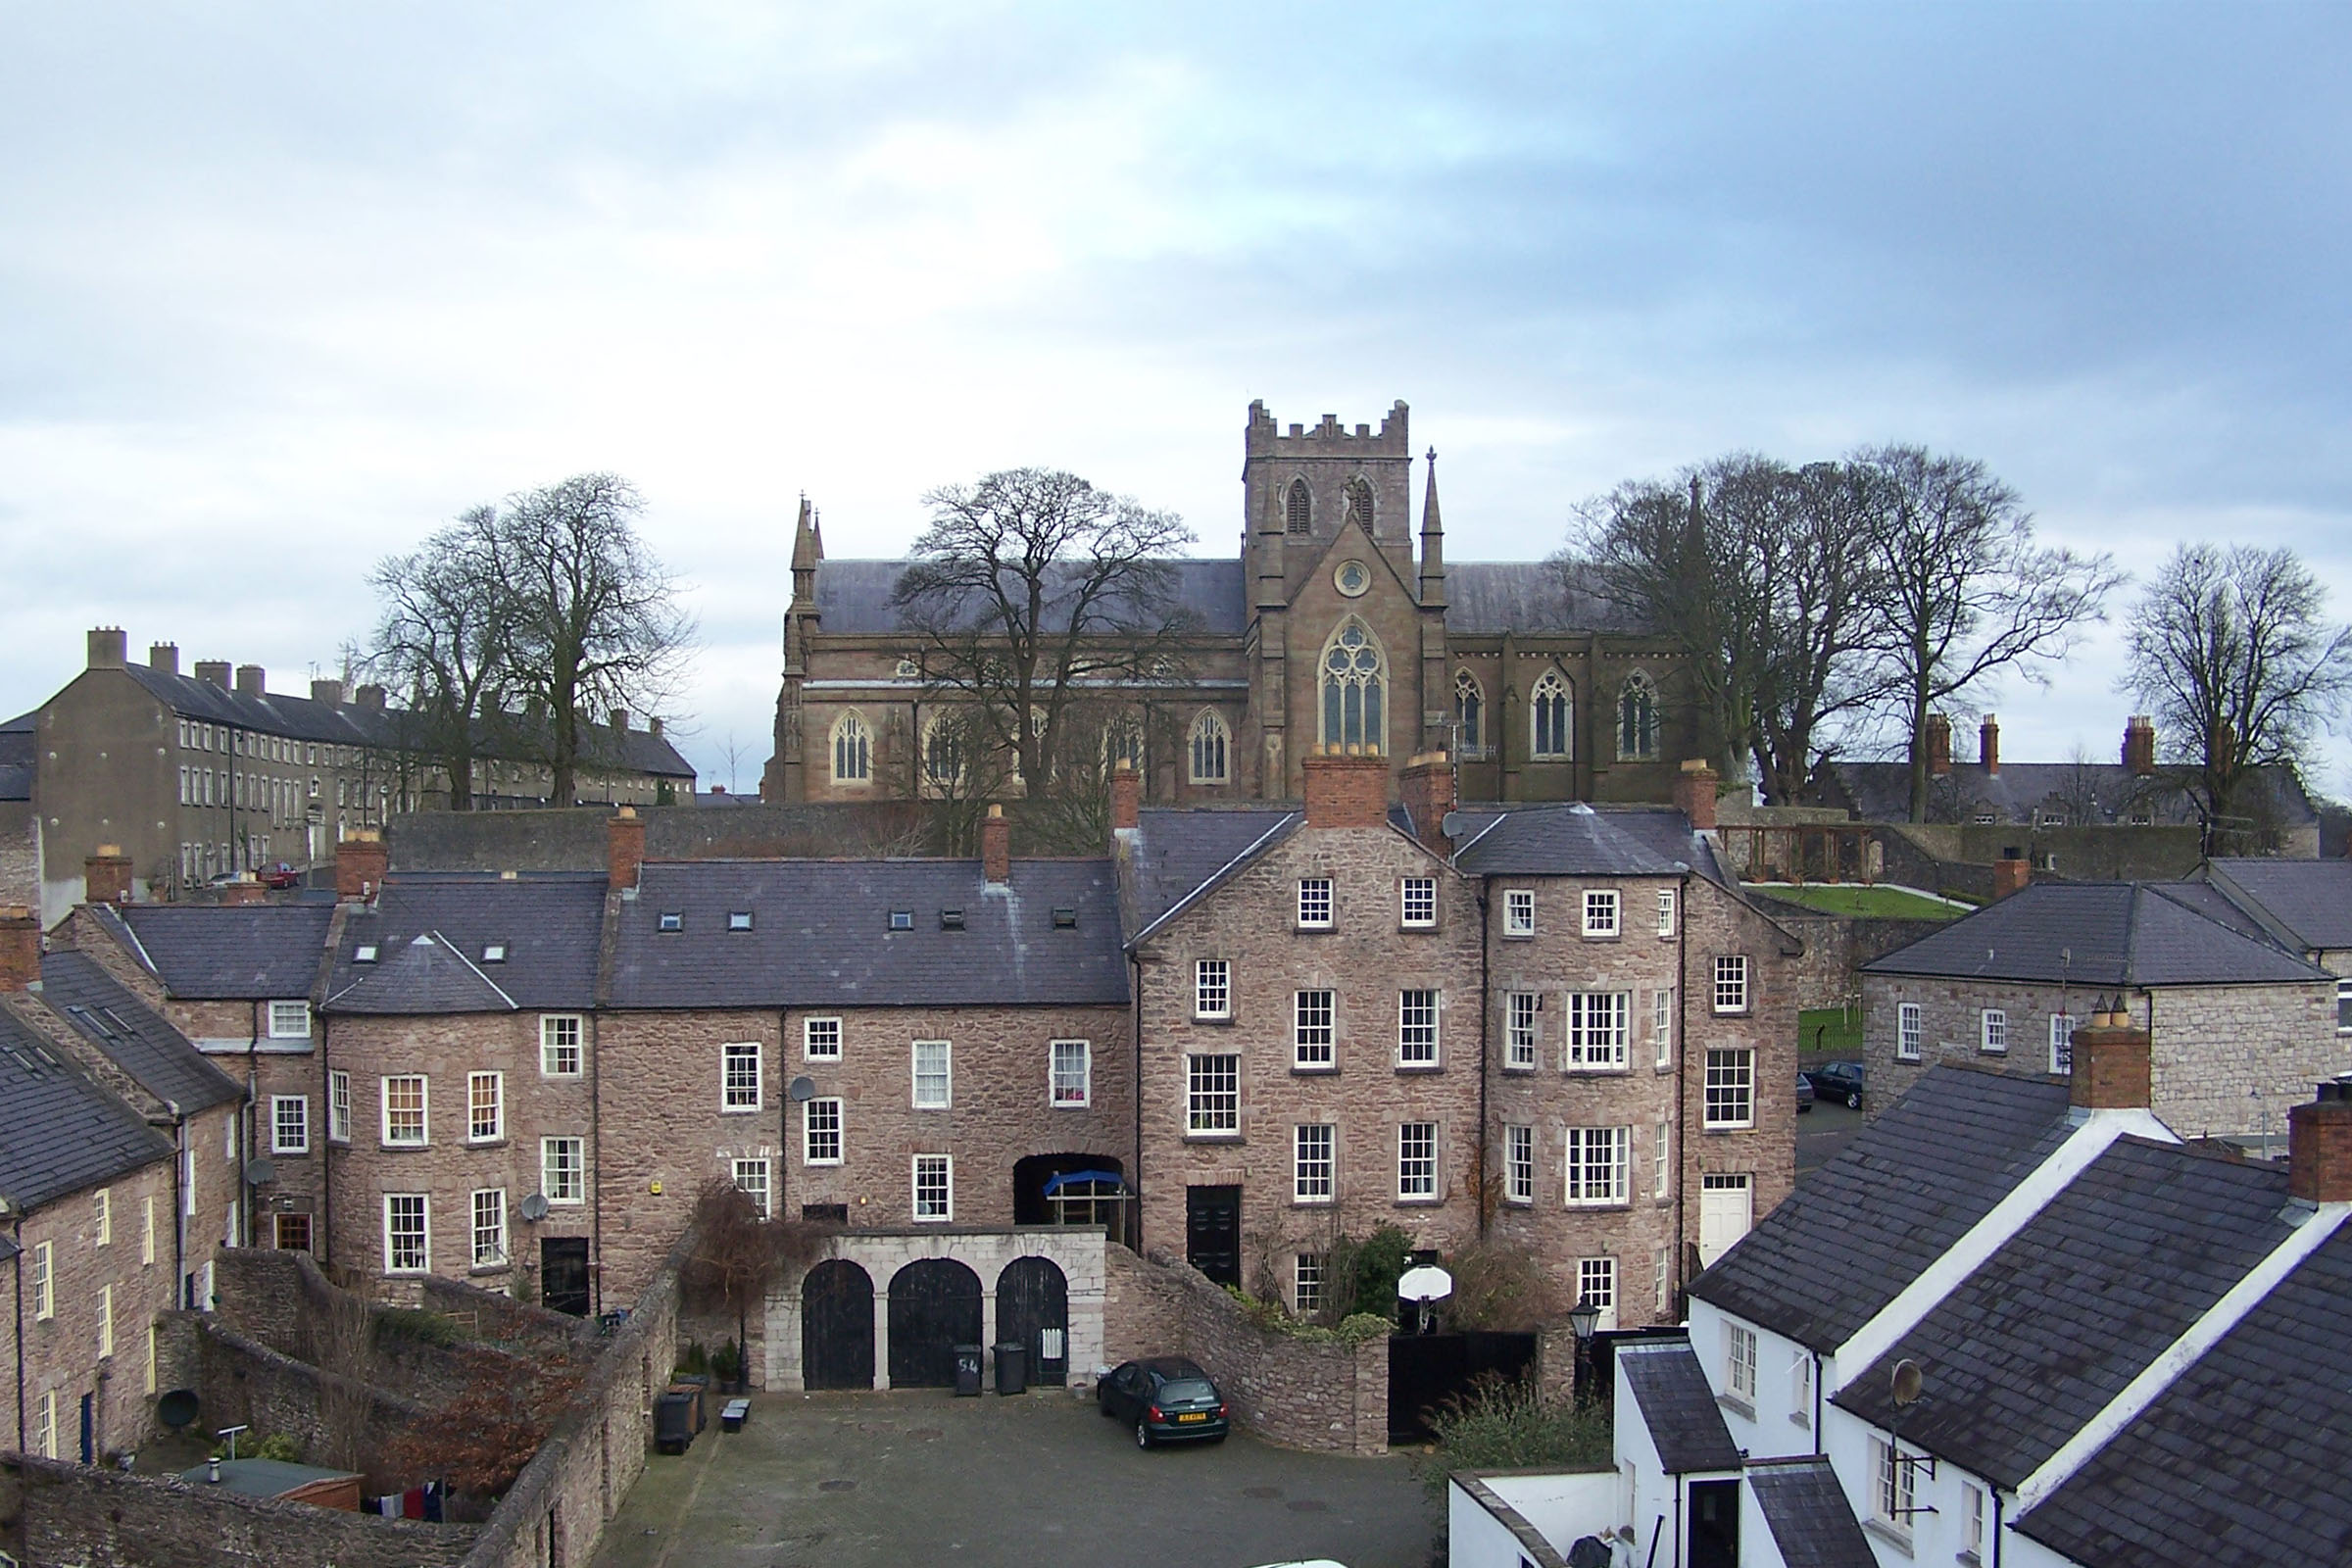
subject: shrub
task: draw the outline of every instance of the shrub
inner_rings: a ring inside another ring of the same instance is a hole
[[[730,1339],[710,1356],[710,1365],[712,1376],[722,1384],[732,1384],[737,1377],[742,1365],[741,1351],[736,1342]]]
[[[1546,1271],[1528,1250],[1508,1243],[1491,1240],[1472,1243],[1447,1261],[1454,1287],[1445,1308],[1453,1327],[1471,1330],[1528,1330],[1558,1317],[1555,1287]]]
[[[1398,1227],[1385,1223],[1361,1240],[1342,1235],[1334,1241],[1324,1260],[1327,1300],[1323,1315],[1336,1322],[1357,1314],[1370,1314],[1394,1321],[1396,1309],[1396,1284],[1406,1269],[1412,1249],[1412,1237]]]
[[[1423,1474],[1432,1494],[1443,1494],[1446,1475],[1452,1471],[1609,1465],[1613,1450],[1612,1417],[1606,1404],[1545,1398],[1529,1380],[1506,1379],[1489,1372],[1476,1379],[1468,1391],[1448,1400],[1429,1418],[1437,1439],[1435,1455]]]
[[[456,1322],[445,1314],[427,1309],[385,1306],[377,1311],[373,1333],[378,1344],[400,1340],[444,1348],[454,1347],[462,1342],[463,1335]]]

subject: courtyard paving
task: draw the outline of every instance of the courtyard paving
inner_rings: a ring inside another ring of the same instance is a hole
[[[596,1568],[784,1568],[922,1563],[1023,1568],[1112,1568],[1178,1563],[1222,1568],[1329,1556],[1354,1568],[1421,1568],[1429,1561],[1436,1516],[1408,1455],[1367,1458],[1289,1452],[1239,1432],[1221,1446],[1186,1446],[1139,1451],[1126,1432],[1098,1416],[1094,1402],[1060,1391],[956,1399],[939,1391],[756,1396],[745,1431],[725,1435],[714,1419],[684,1457],[655,1456],[608,1529]]]

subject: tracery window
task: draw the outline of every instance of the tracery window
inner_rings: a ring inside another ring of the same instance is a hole
[[[1104,734],[1104,758],[1106,771],[1115,769],[1122,761],[1140,774],[1144,770],[1145,748],[1142,724],[1131,716],[1121,716],[1111,722]]]
[[[1360,620],[1351,616],[1343,623],[1326,646],[1321,662],[1323,706],[1322,743],[1327,747],[1358,747],[1385,751],[1385,662],[1376,640]]]
[[[835,724],[832,737],[832,767],[834,782],[841,784],[866,783],[870,780],[871,745],[868,731],[860,715],[853,710],[842,714]]]
[[[1655,693],[1646,674],[1638,671],[1629,676],[1621,692],[1618,707],[1618,756],[1624,759],[1647,759],[1657,756],[1658,743]]]
[[[1534,689],[1531,707],[1532,756],[1540,760],[1566,760],[1572,756],[1573,697],[1567,681],[1557,670],[1549,670],[1538,681]]]
[[[1307,535],[1311,529],[1311,503],[1308,489],[1303,479],[1295,478],[1290,485],[1285,501],[1286,532],[1291,535]]]
[[[1475,677],[1467,670],[1459,670],[1454,680],[1454,696],[1457,723],[1458,744],[1461,754],[1474,757],[1484,754],[1483,693]]]
[[[1350,518],[1361,523],[1367,531],[1372,530],[1374,518],[1373,491],[1368,479],[1360,475],[1350,481],[1347,490],[1348,506]]]
[[[1197,784],[1222,784],[1229,778],[1229,733],[1224,720],[1215,710],[1202,710],[1193,723],[1189,736],[1190,781]]]
[[[925,777],[934,786],[952,786],[959,782],[963,774],[964,760],[959,726],[943,718],[934,718],[926,733],[923,753]]]

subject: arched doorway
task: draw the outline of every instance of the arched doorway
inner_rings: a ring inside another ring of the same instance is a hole
[[[1055,1210],[1046,1196],[1046,1186],[1054,1176],[1093,1171],[1123,1178],[1123,1163],[1114,1156],[1097,1153],[1072,1152],[1030,1155],[1016,1160],[1013,1171],[1015,1225],[1043,1225],[1056,1222]]]
[[[803,1386],[808,1390],[871,1389],[874,1381],[874,1287],[866,1271],[855,1262],[835,1258],[818,1264],[806,1274],[802,1288],[802,1352]]]
[[[1022,1344],[1028,1350],[1029,1381],[1040,1386],[1060,1387],[1065,1383],[1068,1360],[1068,1306],[1066,1275],[1053,1260],[1038,1256],[1022,1256],[1005,1265],[997,1282],[998,1330],[1001,1341]]]
[[[911,1262],[898,1271],[889,1287],[889,1378],[892,1388],[954,1386],[956,1345],[982,1343],[982,1306],[980,1278],[966,1265],[954,1259],[934,1258]]]

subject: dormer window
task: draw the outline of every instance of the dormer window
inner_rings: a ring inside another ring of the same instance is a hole
[[[353,962],[358,963],[374,963],[377,958],[377,946],[373,944],[364,944],[355,949]]]
[[[739,910],[729,912],[727,928],[730,932],[748,932],[754,929],[754,920],[752,910]]]
[[[940,925],[942,930],[963,930],[965,926],[964,911],[960,908],[943,908],[940,914]]]
[[[1054,929],[1075,929],[1078,923],[1077,912],[1075,906],[1054,906],[1052,911],[1052,922]]]
[[[658,931],[664,933],[678,933],[683,931],[682,911],[662,911],[658,918]]]
[[[481,957],[483,963],[500,963],[506,960],[509,949],[505,943],[489,943],[483,948]]]
[[[913,915],[911,910],[890,910],[888,918],[888,929],[894,932],[911,931],[913,927]]]

